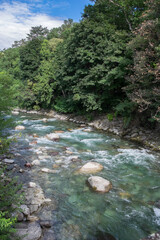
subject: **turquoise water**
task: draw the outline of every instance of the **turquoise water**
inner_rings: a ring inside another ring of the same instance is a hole
[[[110,234],[117,240],[138,240],[148,235],[153,232],[158,231],[160,227],[160,209],[156,208],[154,203],[160,199],[160,155],[156,154],[117,137],[100,132],[94,130],[90,132],[84,132],[84,128],[72,123],[57,120],[53,118],[46,123],[42,121],[43,116],[29,115],[20,115],[14,117],[14,121],[18,124],[24,125],[26,129],[21,131],[22,135],[18,136],[18,141],[15,145],[19,153],[29,162],[40,159],[40,166],[34,166],[31,171],[32,180],[40,185],[43,189],[46,197],[52,199],[53,205],[43,208],[39,215],[40,218],[53,221],[55,227],[53,227],[57,240],[78,240],[113,239],[101,237]],[[75,174],[76,170],[89,161],[96,161],[104,166],[103,170],[95,175],[103,177],[111,181],[113,186],[109,193],[102,194],[92,191],[87,184],[87,180],[90,175],[83,175]],[[46,134],[59,130],[65,132],[57,134],[60,136],[59,141],[51,141],[46,138]],[[55,173],[42,173],[41,168],[55,169]],[[78,155],[79,159],[72,161],[73,157]],[[12,130],[12,135],[19,132]],[[33,134],[37,134],[37,138],[33,138]],[[37,144],[32,143],[37,140]],[[67,153],[66,150],[73,153]],[[26,149],[29,145],[30,149]]]

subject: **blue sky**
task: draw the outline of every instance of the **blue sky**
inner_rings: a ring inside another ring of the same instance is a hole
[[[65,19],[71,18],[77,22],[81,19],[81,15],[85,6],[92,2],[88,0],[30,0],[0,0],[0,50],[7,48],[11,46],[15,40],[19,40],[26,37],[26,34],[30,31],[31,27],[41,25],[50,29],[54,27],[58,27],[62,24]]]

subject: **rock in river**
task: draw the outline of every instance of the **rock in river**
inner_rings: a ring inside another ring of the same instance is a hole
[[[50,140],[58,140],[60,138],[58,134],[52,133],[48,134],[47,133],[46,138],[48,138]]]
[[[103,168],[104,167],[100,164],[96,162],[89,162],[87,163],[78,170],[77,173],[88,174],[95,173],[101,171]]]
[[[112,186],[111,182],[101,177],[97,176],[91,176],[93,177],[89,177],[88,180],[88,181],[90,185],[93,189],[94,190],[98,192],[103,192],[101,193],[109,192],[109,191],[112,187]]]
[[[15,127],[15,130],[24,130],[26,128],[24,126],[20,125],[19,125]]]
[[[24,222],[26,223],[21,223],[16,225],[16,229],[17,231],[18,232],[14,233],[14,237],[11,239],[14,240],[17,238],[15,237],[25,240],[39,240],[42,234],[42,230],[39,223],[35,222],[30,222],[32,223]]]

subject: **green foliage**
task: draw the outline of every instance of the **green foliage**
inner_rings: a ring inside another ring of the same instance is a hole
[[[16,231],[14,229],[13,227],[16,222],[16,218],[12,216],[12,214],[16,209],[17,211],[19,207],[23,200],[23,195],[20,195],[19,190],[21,189],[21,185],[17,185],[17,180],[14,178],[10,177],[2,167],[0,169],[0,215],[0,239],[5,240],[9,240],[12,233]]]
[[[0,211],[0,239],[3,240],[9,240],[12,233],[16,231],[14,230],[13,225],[15,224],[16,220],[16,218],[6,218],[6,217],[8,214],[8,212],[4,212]]]
[[[58,94],[64,95],[66,99],[72,99],[73,104],[76,104],[87,111],[99,111],[110,108],[115,105],[116,101],[124,96],[124,94],[121,88],[126,85],[124,79],[126,72],[126,66],[131,62],[125,55],[126,43],[128,39],[127,33],[123,31],[122,32],[118,31],[112,26],[108,22],[105,15],[101,15],[101,22],[98,16],[93,19],[85,19],[79,24],[74,25],[68,38],[64,40],[64,42],[60,44],[57,50],[55,74],[57,85],[59,91]]]
[[[58,97],[60,98],[56,98],[54,107],[57,112],[64,113],[72,113],[76,110],[76,106],[73,104],[72,100],[68,98],[66,99],[63,97]]]
[[[107,113],[107,118],[109,121],[113,121],[114,115],[115,114],[110,113],[108,115]]]

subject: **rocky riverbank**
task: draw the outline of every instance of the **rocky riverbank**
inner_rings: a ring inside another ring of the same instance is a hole
[[[10,170],[12,170],[16,173],[23,175],[23,179],[25,183],[23,187],[25,195],[25,203],[21,206],[22,212],[17,213],[19,223],[17,225],[17,235],[21,237],[26,235],[23,240],[36,240],[40,239],[47,240],[55,240],[54,229],[54,225],[48,214],[50,210],[51,212],[50,206],[52,203],[50,199],[46,199],[42,190],[41,187],[28,178],[27,181],[25,176],[29,176],[28,172],[30,171],[30,163],[20,162],[19,163],[11,159],[4,158],[3,160],[5,164],[9,166]],[[137,129],[133,126],[129,131],[123,128],[123,119],[118,119],[110,121],[104,116],[95,119],[91,122],[86,121],[84,117],[74,117],[73,115],[69,115],[57,114],[56,112],[30,111],[20,110],[18,109],[12,113],[17,115],[21,112],[32,114],[44,115],[46,117],[42,119],[43,122],[47,122],[49,118],[56,118],[61,120],[70,121],[78,124],[85,127],[84,131],[89,132],[91,131],[91,127],[95,127],[95,128],[100,130],[109,132],[128,139],[130,140],[139,142],[145,146],[149,147],[153,150],[159,151],[160,148],[155,149],[155,143],[159,148],[158,142],[159,141],[158,136],[155,139],[153,132],[149,131],[148,130],[148,134],[145,129]],[[106,179],[98,179],[99,180],[103,181],[104,186],[102,191],[101,185],[99,191],[99,185],[97,186],[97,179],[92,179],[87,179],[92,188],[100,192],[109,191],[111,187],[111,183],[107,182],[106,184]],[[53,140],[58,140],[58,132],[50,134],[46,134],[46,138]],[[45,216],[39,218],[39,213],[43,207],[47,209]],[[146,239],[159,240],[159,234],[155,234]],[[154,149],[152,145],[148,146],[144,141],[149,141],[149,138],[152,144],[154,138]],[[39,160],[35,160],[31,162],[33,166],[39,165]],[[143,136],[141,140],[135,140],[135,136]],[[41,172],[49,173],[47,168],[43,168]],[[20,158],[22,156],[18,156],[16,152],[12,152]],[[20,127],[20,128],[16,130],[25,130]],[[71,151],[66,153],[71,155]],[[84,166],[80,170],[80,171],[84,170]],[[90,180],[96,180],[94,183]],[[36,137],[33,133],[33,137],[36,138]],[[101,169],[103,167],[97,166]],[[35,144],[32,141],[31,144]],[[88,166],[87,169],[88,172]]]
[[[128,140],[133,141],[141,145],[154,151],[160,151],[160,136],[159,131],[160,129],[151,130],[141,126],[137,126],[136,124],[130,124],[128,128],[124,128],[124,123],[123,119],[119,117],[112,120],[112,121],[108,120],[107,116],[106,115],[102,115],[94,118],[92,121],[88,121],[84,116],[75,116],[72,114],[60,114],[54,111],[42,111],[44,110],[38,111],[29,111],[21,109],[16,109],[11,113],[16,114],[20,112],[22,112],[32,114],[36,114],[43,115],[47,117],[53,117],[62,120],[69,121],[82,125],[90,126],[95,128],[99,130],[105,131],[109,133],[114,134]],[[44,118],[44,121],[47,121],[47,118]]]

